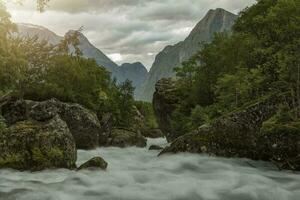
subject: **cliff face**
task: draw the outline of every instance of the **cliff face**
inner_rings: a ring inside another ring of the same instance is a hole
[[[201,48],[201,43],[205,42],[210,42],[214,34],[215,33],[220,32],[229,31],[236,20],[237,16],[225,10],[221,9],[217,9],[215,10],[210,10],[206,15],[196,26],[185,40],[173,46],[168,46],[163,49],[156,57],[153,65],[150,71],[148,78],[141,88],[138,92],[138,99],[149,101],[151,101],[155,88],[155,83],[162,78],[165,78],[174,76],[173,68],[180,66],[182,62],[187,60],[197,52]]]

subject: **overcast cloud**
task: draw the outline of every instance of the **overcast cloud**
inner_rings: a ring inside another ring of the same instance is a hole
[[[126,62],[131,62],[140,61],[149,69],[153,63],[155,55],[167,45],[174,44],[184,39],[196,24],[206,13],[210,9],[223,8],[236,14],[246,7],[253,4],[256,0],[51,0],[46,12],[40,13],[35,11],[34,0],[26,0],[24,5],[20,6],[15,4],[8,3],[8,8],[15,22],[22,22],[35,24],[44,26],[60,35],[64,35],[69,29],[76,29],[82,26],[84,27],[84,33],[92,43],[119,64]]]

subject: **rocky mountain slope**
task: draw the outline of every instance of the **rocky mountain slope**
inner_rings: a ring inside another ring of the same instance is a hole
[[[137,91],[137,98],[141,100],[151,101],[155,88],[155,83],[162,78],[168,77],[172,77],[174,75],[173,68],[180,66],[182,62],[187,60],[199,50],[201,43],[210,41],[216,32],[222,32],[230,30],[235,21],[237,16],[223,9],[217,9],[215,10],[210,10],[206,15],[196,26],[185,40],[174,45],[165,47],[156,57],[153,65],[150,71],[148,78],[139,91]]]
[[[132,81],[135,87],[140,87],[147,77],[148,72],[144,66],[140,63],[134,63],[132,64],[126,63],[121,66],[120,67],[109,58],[100,50],[93,45],[84,34],[80,34],[79,37],[80,43],[79,47],[83,53],[84,57],[91,58],[95,59],[98,64],[104,67],[109,71],[113,73],[111,74],[116,78],[118,82],[122,82],[128,79]],[[23,37],[29,37],[38,36],[42,40],[46,40],[50,43],[54,45],[59,43],[63,37],[56,34],[50,30],[44,27],[30,24],[19,23],[18,26],[19,34]],[[71,31],[67,32],[66,35],[72,33],[72,29]]]
[[[147,70],[143,64],[139,62],[135,62],[137,63],[125,63],[120,66],[117,72],[116,77],[118,77],[118,81],[121,82],[123,82],[130,77],[134,87],[139,88],[146,80],[148,75],[148,71]]]

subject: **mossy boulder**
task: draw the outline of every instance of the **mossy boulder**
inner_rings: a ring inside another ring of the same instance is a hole
[[[113,129],[111,133],[110,132],[109,140],[107,144],[109,146],[114,146],[123,148],[131,146],[144,147],[147,145],[147,142],[146,138],[142,136],[139,132],[135,132],[131,130],[129,130],[118,128],[120,129]]]
[[[89,169],[99,169],[106,170],[108,165],[108,164],[103,158],[99,157],[94,157],[96,158],[93,158],[83,164],[79,167],[78,166],[78,170]]]
[[[61,168],[74,169],[77,155],[74,138],[70,132],[67,125],[59,116],[56,116],[46,122],[40,122],[32,120],[21,121],[5,129],[0,135],[0,168],[11,168],[19,170],[41,170],[51,168]]]
[[[180,151],[195,152],[202,152],[202,149],[207,149],[207,152],[218,156],[233,157],[241,157],[254,158],[257,154],[255,149],[259,131],[262,126],[263,122],[273,116],[277,109],[277,99],[272,97],[273,98],[265,98],[261,100],[236,111],[223,116],[217,119],[211,123],[200,127],[195,131],[193,133],[181,136],[172,142],[171,147],[167,148],[163,153],[168,152],[176,152]]]
[[[276,115],[274,117],[264,123],[262,128],[260,132],[260,136],[257,143],[257,148],[259,152],[259,159],[265,160],[269,160],[276,164],[279,168],[283,169],[300,170],[300,121],[279,121]]]
[[[96,115],[92,112],[78,104],[64,103],[54,99],[49,100],[40,102],[18,99],[11,98],[4,101],[3,100],[1,105],[1,109],[3,116],[10,126],[17,122],[27,120],[33,120],[43,122],[53,118],[54,116],[59,115],[61,119],[67,123],[68,127],[75,139],[77,148],[82,149],[91,149],[96,148],[99,144],[99,137],[103,138],[104,141],[108,138],[104,135],[103,135],[100,123]]]

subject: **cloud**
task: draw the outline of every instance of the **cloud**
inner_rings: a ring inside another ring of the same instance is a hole
[[[208,10],[220,7],[232,12],[236,13],[255,2],[255,0],[153,0],[51,0],[46,12],[42,13],[35,12],[34,0],[27,0],[22,7],[15,4],[8,3],[8,8],[12,15],[14,21],[19,22],[23,22],[41,25],[46,27],[61,35],[62,35],[70,29],[74,29],[84,26],[84,33],[92,43],[105,53],[111,56],[119,65],[123,62],[131,62],[140,61],[150,68],[154,60],[155,55],[167,45],[174,44],[184,39],[189,33],[198,21],[205,15]]]

